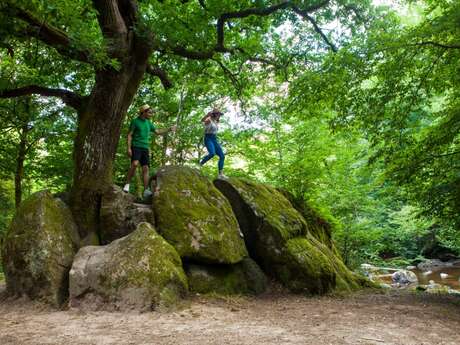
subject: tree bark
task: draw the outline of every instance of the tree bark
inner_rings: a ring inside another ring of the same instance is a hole
[[[27,123],[22,126],[20,136],[20,140],[17,158],[16,162],[15,179],[15,206],[17,210],[22,200],[22,181],[24,174],[24,165],[27,149],[27,142],[29,129],[28,129]]]
[[[99,231],[99,213],[102,194],[112,185],[112,165],[115,155],[119,139],[121,127],[128,108],[131,103],[146,70],[151,48],[147,45],[136,42],[133,37],[132,47],[122,60],[120,69],[108,68],[96,71],[96,82],[93,90],[79,114],[78,128],[74,146],[74,157],[75,165],[71,203],[71,208],[78,226],[83,245],[88,244],[97,244]]]

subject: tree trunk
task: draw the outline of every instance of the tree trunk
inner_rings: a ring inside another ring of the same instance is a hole
[[[26,155],[27,147],[28,128],[27,123],[22,126],[21,130],[19,147],[18,152],[16,163],[15,180],[15,206],[17,210],[22,200],[22,181],[24,174],[24,163]]]
[[[144,45],[140,47],[134,47],[129,55],[122,63],[122,67],[118,70],[112,68],[96,71],[96,82],[93,90],[79,114],[78,128],[74,146],[74,157],[75,165],[71,203],[72,211],[79,229],[82,244],[98,244],[99,224],[99,213],[102,194],[112,185],[112,168],[119,139],[121,127],[128,108],[132,101],[147,67],[148,58],[151,51],[149,47]]]

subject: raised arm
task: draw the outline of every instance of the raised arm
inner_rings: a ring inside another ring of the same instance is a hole
[[[160,135],[164,135],[169,132],[175,132],[177,127],[177,126],[173,125],[175,126],[168,127],[170,128],[159,129],[155,129],[155,134]]]
[[[204,122],[202,123],[208,124],[211,120],[211,116],[208,114],[204,116],[201,120],[201,122]]]

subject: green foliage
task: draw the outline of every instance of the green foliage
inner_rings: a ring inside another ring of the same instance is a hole
[[[459,67],[457,62],[460,56],[460,28],[458,24],[460,9],[459,2],[439,1],[426,1],[418,22],[406,24],[399,22],[397,17],[385,17],[372,25],[366,37],[355,46],[345,50],[335,59],[331,61],[331,67],[339,73],[344,92],[338,92],[333,104],[339,113],[336,123],[343,126],[354,125],[365,134],[374,150],[370,160],[384,162],[383,176],[403,188],[409,198],[423,209],[428,217],[436,217],[456,229],[460,224],[460,169],[459,165],[460,139]],[[382,25],[388,27],[382,34]]]
[[[12,182],[5,179],[0,179],[0,206],[2,210],[0,214],[0,258],[1,255],[3,240],[7,230],[7,228],[13,216],[14,212],[14,188]],[[0,282],[3,276],[2,272],[3,272],[1,261],[0,264]]]
[[[202,143],[201,117],[214,106],[227,110],[218,136],[227,152],[225,174],[258,180],[288,190],[297,198],[312,201],[332,214],[339,221],[333,234],[346,264],[355,266],[364,261],[397,260],[401,263],[418,258],[434,228],[436,241],[456,253],[460,247],[460,69],[460,4],[456,1],[412,1],[404,16],[388,8],[373,8],[368,1],[335,0],[311,15],[325,36],[321,37],[310,21],[289,10],[278,11],[266,16],[251,16],[229,20],[225,26],[225,46],[233,52],[217,52],[209,59],[186,59],[173,52],[173,47],[181,47],[190,51],[206,52],[216,47],[216,20],[224,13],[271,6],[278,3],[270,1],[150,1],[139,1],[140,15],[134,30],[141,38],[151,38],[155,48],[149,62],[166,71],[174,86],[166,91],[158,79],[146,75],[129,109],[121,130],[117,154],[113,163],[113,177],[116,184],[124,184],[130,162],[126,154],[126,138],[129,121],[136,116],[138,107],[147,102],[156,110],[152,121],[160,128],[177,125],[177,132],[155,137],[151,148],[152,174],[164,164],[193,165],[206,153]],[[0,4],[0,91],[32,84],[68,89],[83,95],[90,95],[95,82],[94,71],[103,68],[121,69],[120,59],[108,56],[110,43],[104,41],[93,4],[86,0],[39,1],[9,0]],[[0,217],[0,235],[14,212],[14,181],[21,144],[25,144],[24,167],[21,183],[24,198],[39,189],[47,188],[54,192],[71,189],[73,173],[73,142],[78,125],[77,114],[51,98],[32,96],[0,101],[0,202],[4,211]],[[71,48],[88,50],[90,63],[80,63],[62,55],[59,51],[26,34],[27,23],[14,15],[18,7],[27,10],[45,24],[53,25],[67,34],[71,41]],[[203,169],[204,175],[216,176],[216,161],[211,161]],[[294,1],[300,8],[312,2]]]
[[[4,233],[13,213],[14,203],[14,188],[12,182],[4,179],[0,180],[0,203],[2,211],[0,215],[0,239],[2,233]]]

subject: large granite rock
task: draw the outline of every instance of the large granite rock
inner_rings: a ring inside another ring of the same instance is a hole
[[[268,281],[265,275],[255,261],[249,258],[246,258],[239,263],[232,265],[208,265],[186,264],[185,269],[189,283],[190,291],[196,293],[215,293],[223,295],[242,294],[251,294],[255,295],[263,293],[266,290]]]
[[[210,181],[197,170],[185,167],[168,166],[160,169],[157,174],[157,181],[160,191],[154,198],[153,203],[159,233],[171,244],[175,247],[179,254],[185,259],[203,263],[221,263],[232,264],[240,261],[248,255],[244,243],[239,233],[239,226],[228,201],[213,185]]]
[[[323,293],[336,289],[345,290],[351,290],[358,287],[358,278],[347,269],[341,260],[330,247],[331,241],[325,230],[322,235],[315,234],[313,225],[306,222],[304,218],[284,195],[273,187],[267,186],[240,179],[230,179],[228,180],[218,180],[214,182],[217,188],[229,199],[245,237],[246,245],[250,255],[261,267],[268,274],[273,276],[294,292]]]
[[[92,309],[135,310],[144,311],[173,306],[177,300],[186,294],[188,288],[186,275],[183,270],[181,260],[175,249],[162,238],[149,223],[140,223],[134,232],[105,246],[89,246],[81,248],[76,256],[70,272],[70,305],[74,307],[81,307],[85,309]]]
[[[106,192],[103,195],[101,203],[100,216],[100,236],[101,244],[106,244],[125,236],[134,231],[139,223],[144,222],[148,222],[154,225],[154,216],[151,206],[143,204],[135,203],[135,197],[128,193],[123,192],[121,188],[114,185]]]
[[[55,198],[47,191],[42,191],[34,194],[22,203],[5,235],[2,251],[2,260],[5,273],[8,293],[17,296],[25,295],[32,299],[37,299],[55,306],[60,306],[68,297],[68,273],[79,244],[78,232],[70,211],[62,200]]]

